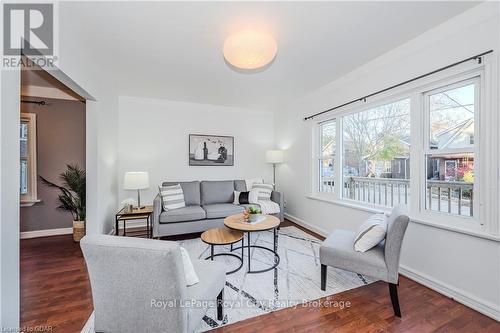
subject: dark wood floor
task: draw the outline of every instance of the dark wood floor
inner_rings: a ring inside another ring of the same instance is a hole
[[[393,316],[387,285],[379,282],[323,298],[320,301],[350,301],[351,307],[302,307],[285,309],[223,327],[217,330],[221,332],[333,332],[500,332],[500,323],[468,308],[409,279],[402,277],[400,281],[399,292],[402,314],[402,319]],[[79,332],[88,318],[92,311],[91,291],[84,262],[78,244],[73,243],[71,236],[55,236],[21,241],[21,327],[51,326],[53,332]],[[287,220],[284,225],[294,225]],[[188,237],[199,236],[195,234]]]

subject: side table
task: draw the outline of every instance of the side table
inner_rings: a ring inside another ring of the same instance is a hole
[[[133,220],[146,220],[146,234],[135,234],[132,236],[145,236],[148,238],[152,238],[152,224],[153,206],[146,206],[141,209],[134,209],[130,210],[124,207],[115,215],[115,235],[119,235],[119,222],[123,220],[123,236],[126,236],[126,221]]]

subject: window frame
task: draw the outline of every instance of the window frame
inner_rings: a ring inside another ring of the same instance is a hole
[[[26,159],[27,163],[27,172],[28,190],[26,194],[20,194],[20,202],[21,206],[31,206],[40,201],[38,198],[37,183],[37,137],[36,114],[32,113],[21,113],[20,118],[20,124],[24,122],[27,123],[28,131],[27,150],[28,150]],[[20,155],[20,157],[20,162],[22,159]]]
[[[449,78],[438,82],[421,93],[422,106],[423,116],[423,140],[421,143],[420,166],[419,171],[422,182],[419,183],[419,216],[427,220],[437,220],[448,225],[454,225],[462,228],[473,229],[477,231],[482,231],[485,224],[481,217],[482,213],[481,204],[481,183],[482,175],[485,171],[482,166],[480,151],[480,144],[475,143],[473,148],[430,149],[429,145],[430,135],[430,121],[429,96],[445,91],[462,87],[475,83],[474,100],[474,134],[476,142],[481,142],[481,117],[484,112],[483,107],[483,101],[484,95],[482,91],[484,75],[484,71],[480,70],[462,74],[457,77]],[[458,154],[462,153],[474,153],[474,200],[473,205],[474,217],[452,214],[446,212],[430,210],[426,208],[426,159],[428,155],[445,154]]]
[[[497,77],[494,73],[497,65],[493,58],[487,57],[480,63],[470,63],[455,67],[429,77],[372,97],[370,101],[345,107],[331,114],[317,117],[312,126],[313,130],[318,128],[318,124],[335,118],[337,123],[336,140],[335,178],[336,184],[341,184],[343,167],[336,167],[343,164],[342,116],[359,112],[406,98],[410,98],[410,116],[411,140],[409,165],[411,172],[410,183],[411,195],[418,200],[409,200],[409,217],[415,222],[487,238],[497,238],[500,229],[499,214],[499,177],[500,149],[488,143],[496,140],[499,136],[496,128],[500,125],[499,116],[492,111],[498,106]],[[426,211],[425,203],[422,199],[426,181],[424,160],[425,158],[424,149],[428,142],[428,136],[422,133],[427,127],[424,121],[424,93],[456,83],[460,84],[469,79],[475,79],[479,81],[480,90],[475,99],[479,98],[474,124],[475,134],[474,139],[475,187],[474,200],[479,209],[474,209],[474,217],[456,216],[440,212]],[[319,193],[313,185],[308,198],[371,212],[389,212],[392,208],[343,198],[341,191],[337,190],[333,193]],[[312,184],[317,184],[317,174],[312,173]],[[317,151],[318,141],[312,141],[313,151]],[[486,165],[497,165],[497,168],[485,168]]]
[[[338,120],[337,118],[333,118],[328,120],[320,122],[317,126],[318,130],[317,137],[318,143],[316,155],[316,161],[317,177],[315,177],[315,191],[321,195],[326,194],[326,195],[335,193],[336,190],[335,185],[337,182],[336,173],[337,175],[337,169],[335,165],[335,162],[338,158],[338,153],[337,149],[338,145],[338,125],[337,127]],[[322,147],[322,129],[324,125],[331,123],[335,123],[335,149],[336,155],[324,156],[321,151]],[[332,159],[334,162],[334,165],[332,179],[334,184],[330,186],[330,191],[321,191],[322,186],[322,182],[320,166],[321,161]]]

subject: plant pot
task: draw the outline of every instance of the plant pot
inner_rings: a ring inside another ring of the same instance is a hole
[[[249,222],[256,222],[259,218],[260,214],[250,214],[249,217]]]
[[[73,221],[73,238],[75,242],[79,242],[85,235],[85,221]]]

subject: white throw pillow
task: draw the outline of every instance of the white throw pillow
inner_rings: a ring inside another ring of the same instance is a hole
[[[371,216],[359,227],[357,235],[354,242],[354,247],[355,251],[361,252],[365,252],[372,248],[378,244],[384,239],[386,235],[387,225],[387,218],[385,214],[376,214]]]
[[[258,200],[270,200],[271,195],[273,190],[274,190],[274,186],[270,184],[260,183],[261,184],[257,183],[253,184],[252,190],[257,189],[259,192],[258,196]]]
[[[162,200],[163,209],[166,211],[180,208],[185,207],[185,203],[183,191],[181,186],[178,183],[177,185],[160,187],[159,189]]]
[[[259,196],[260,190],[257,188],[255,188],[249,191],[249,195],[248,200],[250,204],[258,204],[259,202]]]
[[[239,205],[239,197],[241,192],[239,191],[234,191],[234,199],[233,204],[235,205]]]
[[[185,275],[186,283],[187,287],[195,284],[199,282],[199,279],[194,268],[190,258],[189,254],[185,248],[181,247],[180,247],[183,263]]]

